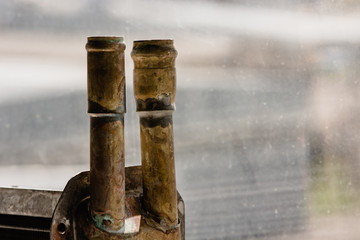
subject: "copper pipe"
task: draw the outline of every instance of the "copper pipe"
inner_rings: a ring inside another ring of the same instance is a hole
[[[90,188],[91,214],[95,225],[99,228],[108,232],[121,232],[124,225],[125,215],[125,170],[124,147],[124,132],[125,96],[124,52],[125,48],[122,37],[89,37],[86,47],[87,53],[88,75],[88,112],[90,116]]]
[[[142,161],[143,185],[143,203],[149,217],[164,230],[172,229],[178,226],[177,196],[176,185],[174,156],[173,133],[172,114],[175,109],[176,77],[175,68],[175,60],[177,53],[173,45],[173,40],[150,40],[148,41],[135,41],[131,55],[134,61],[134,92],[137,109],[140,119],[140,126]]]

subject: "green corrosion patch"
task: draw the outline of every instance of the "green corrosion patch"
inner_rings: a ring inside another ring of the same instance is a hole
[[[110,233],[119,234],[124,233],[125,227],[125,223],[123,226],[116,230],[117,229],[113,230],[111,225],[115,223],[114,222],[113,218],[109,215],[108,214],[102,215],[96,214],[92,216],[95,226],[100,229]]]
[[[99,215],[97,214],[93,216],[93,218],[95,226],[101,229],[104,229],[108,228],[105,226],[108,226],[114,223],[114,221],[111,216],[106,214],[107,215]]]
[[[118,38],[120,39],[110,39],[109,42],[112,43],[123,43],[123,38]]]

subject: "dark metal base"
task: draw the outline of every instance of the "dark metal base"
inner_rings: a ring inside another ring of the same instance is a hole
[[[3,240],[46,240],[50,239],[50,230],[52,214],[57,203],[61,195],[62,191],[56,191],[36,190],[12,188],[0,188],[0,239]]]

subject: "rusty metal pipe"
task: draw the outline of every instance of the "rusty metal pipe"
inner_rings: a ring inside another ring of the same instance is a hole
[[[177,53],[173,45],[173,40],[148,40],[146,41],[135,41],[131,55],[134,61],[134,92],[137,109],[140,119],[140,130],[143,180],[143,201],[144,207],[150,220],[148,223],[163,230],[175,229],[178,225],[177,195],[176,186],[174,154],[172,113],[175,109],[176,77],[175,68],[175,60]]]
[[[125,46],[122,37],[89,37],[86,47],[87,53],[88,77],[88,112],[90,116],[90,189],[91,214],[95,225],[102,230],[109,232],[121,232],[123,228],[126,215],[125,210],[125,170],[124,147],[124,115],[126,111],[125,94],[124,54]]]

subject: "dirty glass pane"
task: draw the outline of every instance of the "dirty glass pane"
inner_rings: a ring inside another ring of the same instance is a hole
[[[103,1],[87,0],[73,1],[1,0],[0,8],[0,186],[62,190],[68,180],[77,173],[89,169],[89,118],[86,113],[86,37],[92,35],[123,35],[126,42],[127,111],[125,123],[126,139],[126,162],[127,166],[140,164],[139,126],[132,89],[133,64],[130,55],[133,40],[172,38],[179,53],[177,60],[177,92],[174,119],[177,186],[186,203],[186,239],[281,239],[286,240],[311,239],[359,239],[360,190],[359,131],[359,82],[360,4],[356,1],[326,1],[318,0],[296,1],[229,0],[225,1],[150,0]]]

